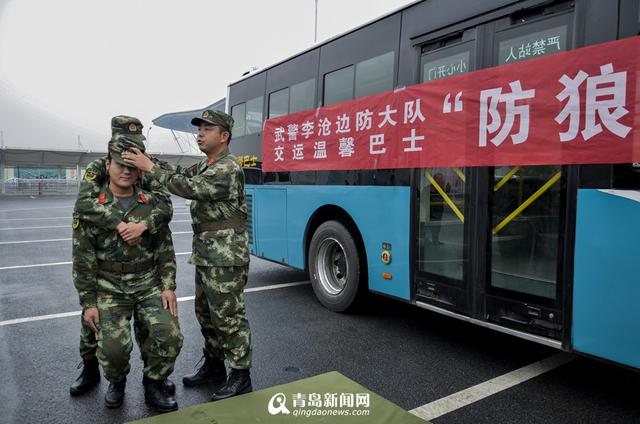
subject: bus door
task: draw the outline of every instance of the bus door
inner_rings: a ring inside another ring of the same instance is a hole
[[[505,327],[554,339],[561,339],[563,327],[563,303],[565,276],[564,236],[567,224],[567,177],[570,166],[521,166],[515,163],[510,166],[486,168],[488,187],[485,186],[488,210],[483,225],[485,233],[476,235],[487,239],[486,260],[484,294],[485,320]],[[572,37],[573,3],[567,2],[526,12],[488,24],[488,33],[493,34],[492,51],[485,49],[484,62],[499,66],[571,49]]]
[[[458,313],[468,314],[471,306],[471,286],[468,282],[469,278],[469,239],[470,235],[468,215],[469,181],[468,171],[464,168],[425,168],[416,170],[415,229],[415,260],[416,301],[426,303]],[[420,62],[420,82],[427,82],[476,70],[476,29],[470,29],[441,37],[422,46]]]

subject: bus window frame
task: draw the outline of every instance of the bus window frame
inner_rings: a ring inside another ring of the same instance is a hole
[[[566,325],[570,325],[566,318],[566,287],[572,283],[567,279],[571,276],[565,266],[566,261],[573,259],[565,257],[567,253],[566,245],[567,241],[568,212],[571,207],[569,203],[572,189],[571,179],[575,177],[575,172],[568,166],[564,165],[560,167],[562,174],[558,184],[560,184],[560,201],[558,239],[558,256],[556,260],[556,277],[555,298],[549,298],[493,286],[491,268],[492,254],[493,190],[495,167],[486,167],[488,175],[486,191],[488,195],[487,223],[485,236],[486,266],[484,288],[487,305],[502,299],[507,302],[514,302],[526,305],[530,304],[539,306],[547,310],[557,311],[560,315],[563,329],[559,331],[561,339],[565,338]],[[485,57],[490,60],[486,67],[508,65],[499,63],[500,43],[507,40],[565,25],[567,37],[565,51],[569,51],[575,48],[576,44],[574,29],[575,9],[571,7],[557,11],[550,15],[537,17],[520,22],[513,22],[512,17],[506,17],[493,22],[494,26],[491,39],[487,45],[492,50]],[[536,333],[529,327],[525,332]],[[523,62],[529,59],[518,61]]]
[[[436,285],[439,294],[445,298],[445,302],[440,302],[435,298],[429,299],[420,294],[420,301],[425,302],[466,315],[473,316],[475,308],[473,300],[476,288],[474,283],[470,277],[473,273],[472,264],[474,260],[471,248],[471,232],[474,227],[474,221],[465,219],[463,230],[463,271],[461,280],[446,276],[419,270],[417,261],[419,253],[418,239],[420,206],[417,196],[412,196],[412,203],[411,232],[412,236],[411,245],[412,256],[411,263],[411,297],[413,302],[417,299],[419,286],[425,286]],[[469,50],[469,69],[466,73],[473,72],[479,69],[482,57],[478,43],[478,35],[482,33],[479,26],[460,30],[455,30],[445,34],[438,30],[438,36],[432,39],[425,39],[419,44],[413,45],[418,55],[417,66],[417,83],[426,83],[422,79],[425,57],[429,61],[437,60],[464,52]],[[471,203],[476,188],[475,172],[466,167],[464,171],[467,181],[464,197],[464,208],[463,213],[465,217],[472,215]],[[426,168],[413,169],[411,182],[414,192],[421,196],[430,194],[420,193],[419,182]],[[436,44],[442,44],[430,50],[424,50]],[[447,304],[446,300],[453,300],[456,304]]]
[[[545,16],[518,23],[511,23],[512,18],[505,18],[495,22],[496,25],[493,40],[491,62],[491,66],[499,66],[508,65],[499,63],[499,49],[500,43],[508,40],[526,35],[526,33],[535,33],[566,25],[567,47],[564,52],[572,50],[575,46],[573,22],[574,13],[574,9],[568,9],[553,14],[549,16]],[[514,62],[512,63],[519,63],[533,58],[548,56],[546,55],[541,55]],[[524,32],[522,28],[533,28],[533,30]]]
[[[343,102],[353,100],[355,93],[355,75],[356,75],[355,71],[356,63],[351,64],[347,65],[340,68],[331,70],[332,71],[327,72],[322,75],[322,99],[321,103],[323,107],[325,106],[329,106]],[[336,72],[341,71],[346,69],[351,67],[352,71],[352,78],[351,95],[350,99],[342,100],[341,101],[332,103],[329,105],[326,104],[326,90],[327,86],[326,81],[327,76]]]
[[[472,40],[462,41],[452,44],[443,46],[437,49],[425,52],[421,52],[419,62],[419,75],[420,83],[424,83],[449,78],[449,77],[440,78],[428,81],[424,81],[422,78],[424,70],[425,61],[425,57],[429,57],[429,62],[435,61],[444,58],[462,53],[469,52],[469,69],[466,73],[477,71],[477,44],[476,39],[470,39]],[[451,77],[463,74],[462,73],[451,76]]]

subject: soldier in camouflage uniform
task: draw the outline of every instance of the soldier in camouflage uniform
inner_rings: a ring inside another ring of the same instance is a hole
[[[130,322],[132,316],[139,332],[136,336],[145,360],[144,367],[145,401],[161,412],[172,411],[178,407],[174,397],[167,390],[165,380],[172,372],[183,341],[177,319],[177,303],[175,295],[175,254],[168,226],[161,227],[153,234],[145,231],[134,244],[126,243],[116,230],[103,228],[87,220],[73,218],[73,277],[83,310],[83,320],[97,335],[97,357],[110,384],[104,399],[107,407],[114,408],[122,404],[127,375],[130,369],[129,356],[132,349]],[[107,167],[110,182],[103,185],[98,196],[98,203],[108,208],[110,214],[118,215],[118,221],[137,223],[148,219],[152,212],[163,201],[151,193],[135,185],[138,178],[138,171],[127,166],[121,158],[121,152],[131,147],[144,148],[141,139],[131,134],[117,134],[110,140]]]
[[[81,183],[74,210],[74,217],[98,226],[106,230],[117,230],[123,240],[132,245],[136,244],[144,231],[154,234],[170,222],[173,212],[169,193],[152,179],[143,179],[141,185],[143,189],[150,191],[161,200],[148,216],[139,223],[124,223],[121,213],[114,213],[108,204],[100,204],[98,199],[103,183],[107,180],[106,165],[106,156],[92,162],[88,165]],[[81,320],[80,349],[82,372],[70,387],[70,395],[75,396],[82,395],[99,383],[100,376],[96,354],[97,342],[95,333]],[[142,134],[143,125],[137,118],[120,115],[113,117],[111,122],[112,136],[122,134],[137,138],[141,143],[146,139]],[[134,321],[136,339],[139,346],[143,345],[144,329],[137,327],[138,321]],[[165,382],[167,389],[171,394],[175,394],[175,385],[167,378]],[[144,362],[145,353],[140,352]]]
[[[205,342],[204,351],[205,361],[195,374],[184,377],[183,382],[186,386],[195,386],[210,382],[225,383],[214,392],[211,400],[218,400],[252,391],[250,375],[251,359],[251,334],[245,311],[244,288],[247,280],[249,263],[248,236],[246,226],[247,210],[244,188],[244,174],[236,158],[229,151],[233,118],[224,112],[208,109],[190,122],[198,128],[198,146],[208,156],[200,163],[188,169],[177,169],[169,166],[155,164],[147,157],[135,151],[123,153],[123,158],[162,183],[174,194],[192,200],[191,211],[194,232],[192,254],[189,262],[196,266],[195,287],[195,310]],[[231,369],[228,378],[224,363],[225,358]]]

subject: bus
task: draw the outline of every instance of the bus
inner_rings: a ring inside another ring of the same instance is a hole
[[[351,127],[361,124],[356,116],[400,95],[420,99],[424,108],[433,93],[448,93],[438,114],[462,111],[461,88],[505,79],[524,99],[531,91],[511,80],[526,72],[538,78],[589,57],[607,59],[609,54],[635,63],[640,27],[640,2],[636,0],[445,0],[426,0],[413,3],[229,84],[226,107],[235,120],[231,149],[245,169],[249,217],[250,251],[255,256],[308,271],[315,295],[322,305],[337,312],[349,310],[369,291],[471,323],[556,348],[640,369],[640,170],[635,109],[636,72],[623,72],[632,95],[608,96],[623,103],[592,112],[593,122],[564,132],[583,139],[563,144],[556,133],[547,144],[565,149],[548,156],[532,147],[549,128],[532,117],[528,135],[524,133],[526,102],[510,102],[506,91],[488,91],[485,108],[498,114],[501,107],[511,107],[517,118],[510,122],[511,134],[498,149],[513,152],[499,160],[493,153],[478,159],[478,143],[477,123],[472,132],[457,125],[435,128],[427,139],[440,143],[421,161],[390,155],[379,160],[372,155],[410,142],[415,151],[419,137],[401,138],[400,130],[410,131],[399,112],[386,138],[341,137],[320,141],[323,115],[334,116],[332,131],[337,131],[350,110]],[[590,106],[584,99],[561,112],[569,94],[540,101],[539,106],[566,124],[574,110]],[[566,75],[565,87],[580,82],[594,88],[601,77],[623,74],[604,62],[592,73]],[[327,141],[344,161],[325,164]],[[468,142],[476,145],[457,155],[445,147]],[[536,87],[538,94],[560,85],[561,71],[550,85]],[[601,142],[591,136],[598,131],[608,132],[613,141]],[[431,115],[416,117],[427,126],[437,121]],[[465,102],[465,110],[481,107],[479,99]],[[364,151],[359,163],[354,157],[354,143]],[[486,134],[496,132],[497,122],[487,121]],[[607,146],[620,150],[613,160]]]

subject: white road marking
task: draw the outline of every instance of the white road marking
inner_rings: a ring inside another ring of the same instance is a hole
[[[63,238],[61,239],[55,239],[35,240],[11,241],[4,242],[0,242],[0,245],[18,244],[29,243],[39,243],[54,242],[65,241],[69,241],[72,239],[70,238]]]
[[[64,219],[69,219],[69,220],[73,217],[69,216],[60,216],[56,217],[43,217],[23,218],[0,218],[0,222],[3,221],[16,221],[35,220],[43,220]]]
[[[45,320],[60,318],[75,316],[79,316],[81,313],[81,311],[75,311],[71,312],[45,315],[30,317],[15,319],[12,320],[0,321],[0,326],[12,325],[27,322],[31,322]]]
[[[508,373],[450,395],[414,409],[409,412],[425,420],[432,420],[458,409],[464,407],[487,397],[505,390],[552,370],[573,360],[574,356],[566,352],[562,352]]]
[[[21,318],[3,321],[0,321],[0,326],[5,326],[23,323],[30,322],[77,316],[81,315],[81,311],[74,311],[63,313],[53,314],[37,316]],[[309,282],[304,282],[286,283],[274,285],[245,289],[245,293],[257,292],[278,289],[309,284]],[[195,296],[187,296],[185,297],[181,297],[176,300],[179,302],[190,301],[195,299]]]
[[[5,212],[17,212],[22,211],[37,210],[41,210],[44,208],[40,207],[38,208],[32,208],[12,209],[0,209],[0,213]],[[52,207],[48,206],[47,209],[56,209],[73,208],[73,206],[64,206]]]
[[[29,227],[8,228],[0,228],[0,231],[19,230],[41,229],[62,228],[71,228],[70,224],[66,225],[58,226],[49,226]]]
[[[41,264],[23,265],[14,266],[0,267],[0,271],[3,270],[21,269],[26,268],[46,267],[51,266],[67,265],[73,263],[71,262],[57,262],[55,263],[45,263]]]
[[[60,216],[58,217],[44,217],[22,218],[0,218],[0,222],[3,221],[18,221],[39,220],[44,220],[63,219],[67,219],[71,220],[73,216]],[[172,215],[190,215],[189,211],[184,213],[175,213]],[[185,221],[181,221],[179,222],[183,222]]]
[[[20,269],[29,268],[44,267],[53,266],[68,265],[73,263],[69,261],[67,262],[46,263],[38,264],[22,265],[14,266],[0,267],[0,271],[5,270]],[[192,253],[190,252],[180,252],[176,253],[176,256],[190,255]]]
[[[73,239],[69,238],[63,238],[59,239],[52,239],[34,240],[12,241],[0,242],[0,245],[18,244],[31,243],[44,243],[51,242],[66,241],[70,241]],[[172,235],[190,234],[194,233],[191,231],[184,231],[180,232],[172,232]]]
[[[310,284],[310,282],[308,281],[304,281],[302,282],[296,282],[279,284],[273,285],[265,286],[250,288],[244,290],[245,293],[264,291],[282,288],[299,286],[304,285]]]
[[[71,223],[70,221],[68,225],[56,226],[48,226],[26,227],[22,227],[4,228],[0,228],[0,231],[19,230],[43,229],[58,228],[71,228]],[[192,222],[191,218],[188,220],[173,220],[169,223],[177,223]]]

